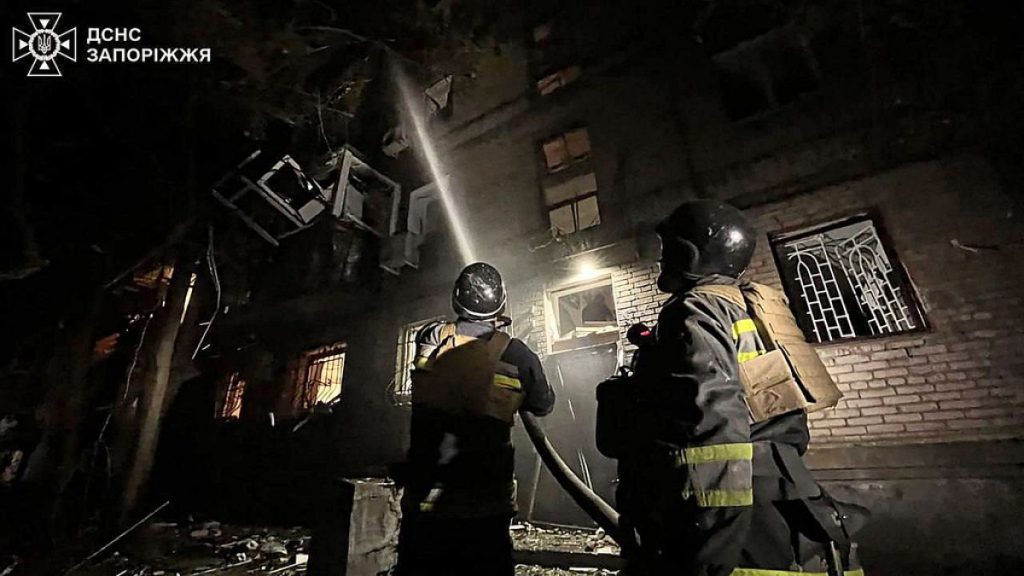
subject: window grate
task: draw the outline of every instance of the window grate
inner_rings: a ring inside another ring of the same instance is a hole
[[[223,402],[218,413],[218,417],[226,419],[236,419],[240,418],[246,382],[238,372],[233,372],[228,378]]]
[[[345,360],[345,347],[341,345],[328,348],[322,351],[315,351],[308,354],[303,393],[304,407],[309,408],[318,403],[329,403],[333,401],[340,395],[341,391]]]
[[[840,244],[839,250],[841,262],[862,310],[866,314],[874,334],[885,334],[911,330],[917,327],[910,315],[909,309],[901,296],[901,288],[892,281],[893,269],[886,255],[873,225],[868,224],[850,238]]]
[[[837,282],[831,260],[826,249],[823,234],[813,238],[812,242],[807,245],[799,243],[790,246],[789,258],[796,260],[796,278],[807,309],[806,314],[810,319],[814,334],[818,342],[839,338],[855,336],[848,312]]]
[[[783,282],[796,316],[808,337],[820,343],[847,338],[891,335],[919,329],[924,326],[924,319],[912,288],[901,267],[893,265],[877,225],[872,219],[861,216],[823,227],[774,238],[772,244]]]

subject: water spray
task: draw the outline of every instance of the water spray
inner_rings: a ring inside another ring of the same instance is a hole
[[[575,502],[627,551],[635,549],[636,545],[632,531],[621,528],[618,512],[593,491],[588,467],[582,453],[578,452],[587,482],[582,481],[558,454],[546,437],[536,418],[531,414],[523,412],[520,417],[524,427],[542,460],[555,478]],[[408,116],[413,126],[413,135],[426,161],[454,235],[459,252],[464,264],[469,264],[477,261],[468,238],[466,226],[450,188],[450,180],[445,174],[433,143],[428,136],[421,92],[415,90],[399,64],[392,58],[390,66]]]
[[[436,150],[428,134],[421,92],[414,89],[400,65],[392,59],[390,65],[405,108],[413,127],[413,135],[426,160],[452,231],[463,263],[468,264],[478,261],[475,257],[469,241],[465,222],[455,201],[450,186],[450,179],[446,176]]]

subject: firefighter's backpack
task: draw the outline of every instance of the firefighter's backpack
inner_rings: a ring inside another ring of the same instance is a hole
[[[512,339],[506,334],[497,330],[489,340],[456,334],[455,325],[449,322],[441,328],[441,343],[424,368],[413,371],[412,404],[455,416],[490,417],[512,425],[515,414],[522,404],[524,395],[517,368],[500,360]]]
[[[755,358],[740,363],[740,374],[752,419],[755,423],[795,410],[814,412],[834,407],[843,395],[815,351],[807,342],[790,309],[785,294],[775,289],[761,284],[750,282],[740,286],[710,285],[697,287],[694,291],[721,297],[745,309],[753,320],[766,349],[765,353]]]

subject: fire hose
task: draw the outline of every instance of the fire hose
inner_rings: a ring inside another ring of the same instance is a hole
[[[619,513],[581,480],[559,455],[548,439],[535,416],[526,412],[519,412],[525,429],[538,454],[553,476],[559,484],[585,513],[589,516],[610,536],[617,542],[623,551],[627,554],[637,548],[636,535],[629,529],[622,526]]]

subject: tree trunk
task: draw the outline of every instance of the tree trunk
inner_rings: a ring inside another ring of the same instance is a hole
[[[185,247],[179,255],[167,294],[165,306],[158,311],[150,327],[151,335],[143,346],[149,349],[152,366],[146,370],[141,383],[144,391],[140,408],[138,434],[130,470],[125,480],[121,512],[123,518],[132,513],[142,497],[153,466],[160,432],[162,416],[169,401],[169,388],[174,352],[191,276],[195,268],[192,247]]]

